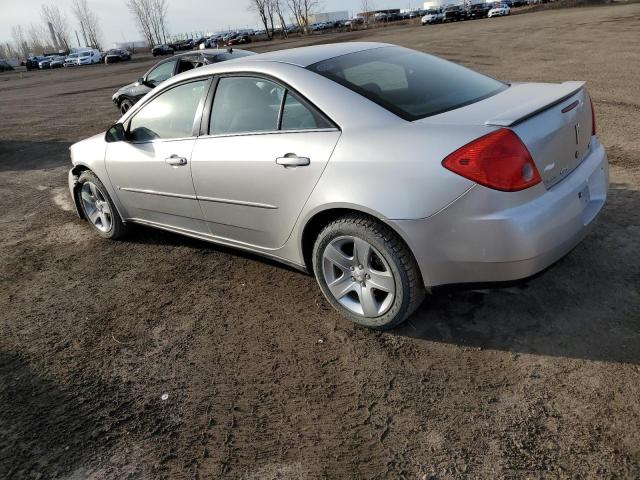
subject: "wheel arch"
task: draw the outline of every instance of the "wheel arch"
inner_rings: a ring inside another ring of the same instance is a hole
[[[118,200],[109,190],[109,183],[107,183],[89,166],[83,163],[78,163],[71,168],[69,172],[68,178],[70,193],[78,216],[82,219],[86,220],[86,219],[77,194],[78,185],[78,179],[84,171],[89,171],[99,179],[105,187],[111,199],[122,222],[122,223],[126,224]]]
[[[313,273],[312,257],[313,247],[320,231],[327,225],[338,218],[351,214],[365,215],[385,225],[398,235],[416,261],[410,244],[405,234],[394,225],[387,221],[386,217],[378,212],[361,206],[353,205],[333,205],[310,213],[304,224],[300,238],[300,249],[304,265],[309,273]],[[425,272],[421,272],[425,280]]]

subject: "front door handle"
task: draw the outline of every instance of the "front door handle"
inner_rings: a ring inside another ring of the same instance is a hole
[[[310,159],[306,157],[299,157],[295,154],[291,153],[287,153],[284,157],[280,157],[276,158],[276,163],[285,167],[309,166],[310,162]]]
[[[172,154],[172,155],[166,158],[165,161],[168,164],[174,166],[183,166],[187,164],[187,160],[185,157],[181,157],[175,154]]]

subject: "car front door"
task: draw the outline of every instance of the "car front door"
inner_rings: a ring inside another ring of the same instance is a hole
[[[295,93],[269,79],[245,76],[228,76],[218,80],[211,109],[206,109],[203,122],[209,126],[197,140],[192,157],[192,170],[195,189],[205,218],[212,234],[218,237],[270,249],[278,248],[286,242],[304,205],[320,176],[340,136],[340,130],[308,102]]]
[[[210,83],[210,78],[193,80],[173,86],[150,99],[132,116],[125,126],[127,140],[108,144],[105,158],[108,175],[120,200],[125,207],[127,218],[149,223],[180,228],[201,233],[208,231],[196,198],[191,175],[191,156],[199,126],[205,96]]]

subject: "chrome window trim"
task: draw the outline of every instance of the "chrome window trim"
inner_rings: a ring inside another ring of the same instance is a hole
[[[299,133],[324,132],[340,132],[339,128],[323,128],[321,129],[310,129],[288,130],[272,130],[264,131],[242,132],[223,134],[218,134],[200,135],[197,139],[223,138],[228,137],[235,137],[250,136],[263,135]]]

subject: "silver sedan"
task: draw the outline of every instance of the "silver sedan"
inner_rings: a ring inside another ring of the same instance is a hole
[[[130,224],[142,224],[261,254],[315,274],[321,290],[332,305],[352,321],[374,328],[389,328],[401,323],[418,307],[429,288],[443,284],[513,280],[534,275],[564,256],[584,238],[605,202],[608,184],[608,166],[605,151],[596,138],[593,108],[583,82],[507,84],[430,55],[392,45],[372,43],[345,43],[271,52],[200,68],[175,76],[150,92],[106,132],[72,145],[69,185],[78,212],[103,238],[122,238]]]

